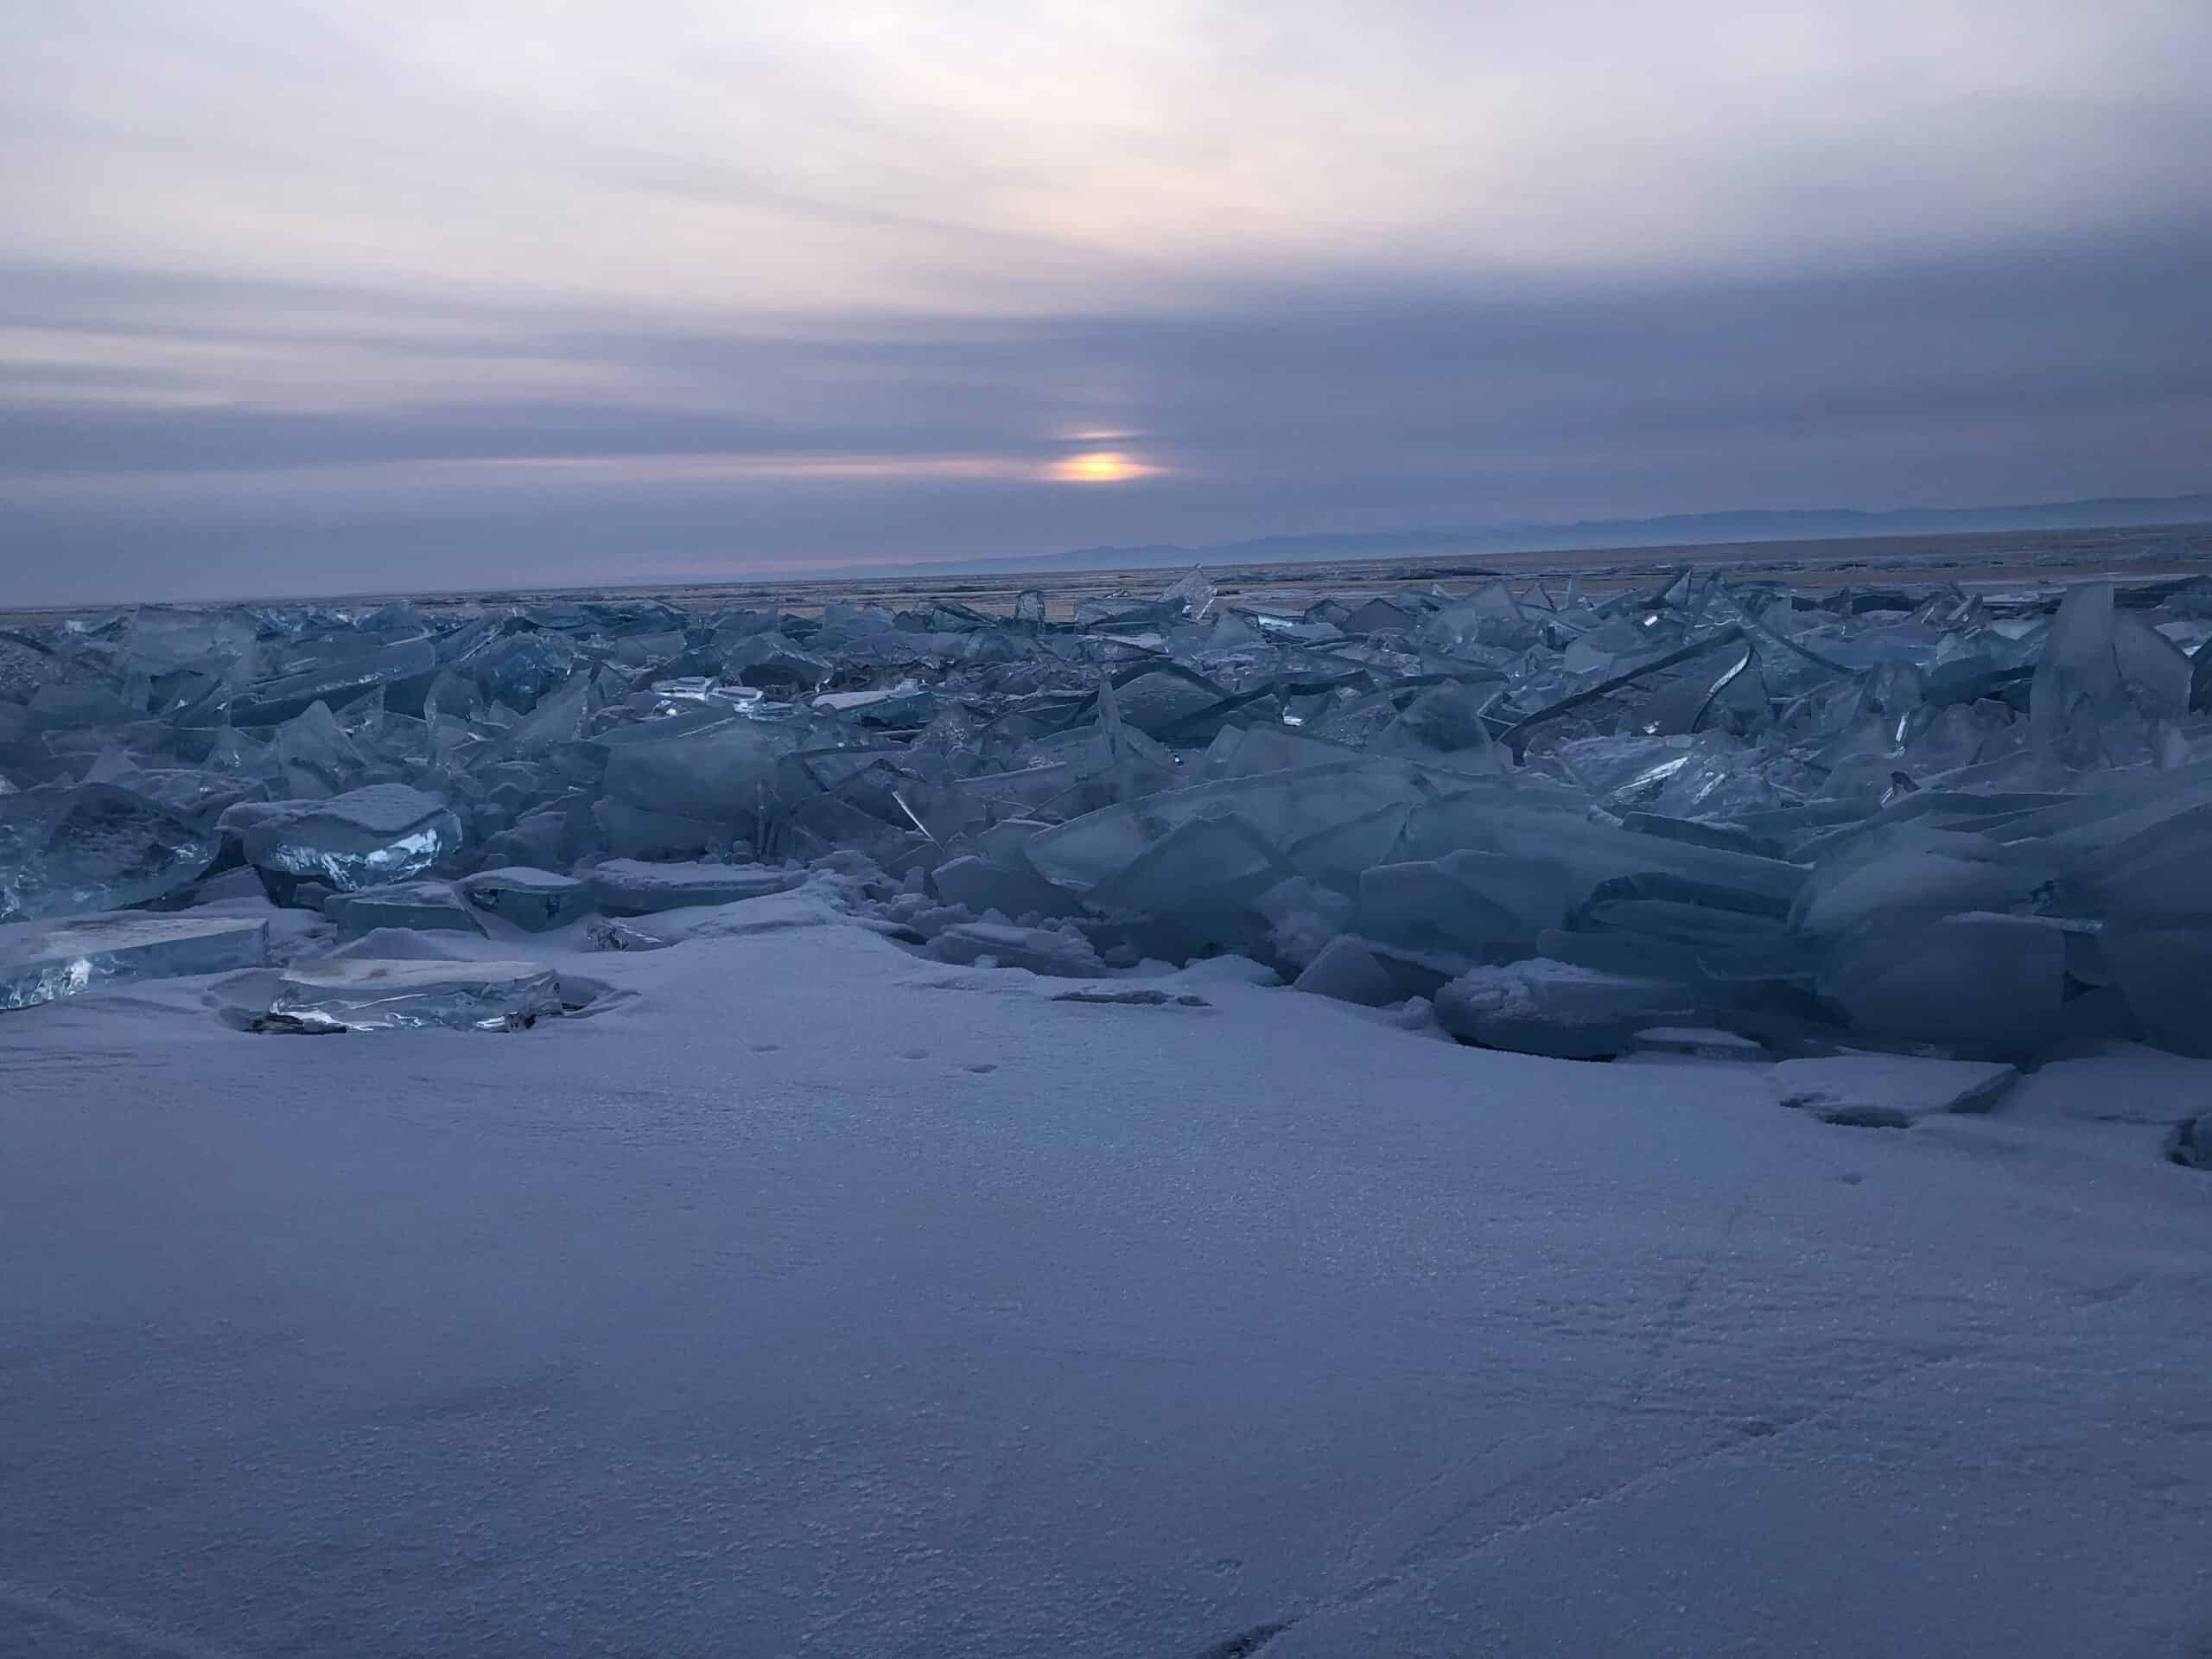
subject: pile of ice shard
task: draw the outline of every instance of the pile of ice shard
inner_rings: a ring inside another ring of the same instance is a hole
[[[276,904],[321,907],[350,935],[377,928],[541,930],[778,893],[810,865],[838,869],[882,925],[938,958],[1083,976],[1227,951],[1255,957],[1313,991],[1378,1006],[1421,996],[1466,1040],[1572,1057],[1620,1054],[1652,1027],[1737,1033],[1781,1056],[1867,1048],[2019,1064],[2069,1040],[2134,1035],[2201,1054],[2212,1044],[2212,577],[2056,589],[1801,592],[1680,572],[1641,592],[1440,588],[1283,608],[1227,602],[1195,571],[1154,599],[1086,599],[1059,617],[1034,593],[1001,616],[940,601],[899,611],[836,602],[806,615],[642,601],[133,610],[0,631],[0,923],[192,905],[224,873],[249,868]]]

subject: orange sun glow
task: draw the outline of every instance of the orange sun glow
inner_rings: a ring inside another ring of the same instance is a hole
[[[1052,466],[1051,475],[1057,481],[1088,483],[1113,483],[1146,476],[1156,470],[1119,451],[1095,451],[1078,454],[1064,458]]]

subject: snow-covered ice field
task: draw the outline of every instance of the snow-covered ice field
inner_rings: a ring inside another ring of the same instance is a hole
[[[638,995],[524,1032],[249,1036],[210,1014],[207,979],[146,982],[5,1015],[0,1049],[0,1653],[21,1655],[1237,1656],[2204,1655],[2212,1646],[2212,1180],[2160,1155],[2170,1121],[2203,1104],[2212,1066],[2131,1047],[2044,1066],[1986,1115],[1847,1128],[1777,1105],[1764,1065],[1723,1062],[1580,1064],[1476,1050],[1205,963],[1162,984],[1206,1006],[1055,1001],[1072,982],[929,962],[788,893],[702,912],[681,949],[582,955],[572,929],[529,940],[531,957]],[[449,937],[454,953],[512,957],[514,941]]]

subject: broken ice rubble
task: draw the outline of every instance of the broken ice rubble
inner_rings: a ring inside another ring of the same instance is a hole
[[[850,912],[941,960],[1086,976],[1224,951],[1254,958],[1310,992],[1377,1006],[1424,998],[1464,1040],[1554,1055],[1663,1054],[1735,1040],[1780,1056],[1881,1049],[2016,1065],[2079,1038],[2142,1038],[2201,1054],[2212,1044],[2212,577],[1972,593],[1954,587],[1799,592],[1681,569],[1617,592],[1484,579],[1461,591],[1418,585],[1294,607],[1248,602],[1195,571],[1156,594],[1084,598],[1070,614],[1032,592],[999,615],[948,601],[789,613],[649,600],[134,609],[8,630],[0,697],[0,921],[154,906],[178,914],[247,868],[277,904],[324,909],[344,930],[587,928],[580,943],[661,943],[607,918],[762,899],[821,868],[842,884]]]

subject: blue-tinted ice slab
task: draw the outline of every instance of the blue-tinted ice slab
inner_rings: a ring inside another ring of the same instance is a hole
[[[1764,1061],[1771,1058],[1763,1044],[1740,1034],[1718,1028],[1662,1027],[1634,1033],[1630,1050],[1634,1056],[1734,1061]]]
[[[268,928],[265,920],[230,916],[126,913],[70,918],[0,926],[0,1010],[22,1008],[101,988],[122,981],[208,974],[258,966],[266,960]]]
[[[355,939],[377,928],[390,928],[481,935],[484,931],[477,917],[449,883],[416,880],[334,894],[323,903],[324,913],[338,924],[341,938]]]
[[[1820,981],[1820,988],[1847,1013],[1853,1030],[1889,1044],[1937,1046],[1974,1058],[2024,1058],[2047,1039],[2065,999],[2068,939],[2064,929],[2041,917],[1969,912],[1923,925],[1872,928],[1840,947]]]
[[[790,890],[804,882],[806,874],[759,866],[676,861],[661,863],[610,859],[586,873],[593,908],[610,917],[638,916],[690,906],[721,905]]]
[[[1687,988],[1670,982],[1608,973],[1546,958],[1531,958],[1504,965],[1476,968],[1446,984],[1433,999],[1437,1020],[1453,1036],[1481,1046],[1565,1058],[1603,1058],[1628,1051],[1637,1032],[1656,1026],[1687,1022],[1696,1008]]]
[[[129,791],[98,782],[71,788],[41,788],[0,792],[0,923],[120,909],[160,898],[194,879],[213,861],[220,843],[216,835],[181,815]]]
[[[454,885],[466,902],[528,931],[543,931],[564,926],[580,918],[591,909],[590,884],[578,878],[526,866],[512,866],[472,874]]]
[[[563,1012],[557,975],[533,963],[334,958],[292,965],[281,972],[266,1009],[250,1022],[250,1028],[264,1033],[317,1034],[436,1027],[499,1032],[525,1029],[538,1019]]]
[[[454,854],[462,842],[460,820],[439,798],[405,785],[383,784],[354,790],[327,799],[242,804],[224,812],[220,827],[240,836],[245,858],[260,874],[271,899],[280,904],[292,901],[298,888],[312,882],[341,893],[405,880]]]
[[[960,905],[976,913],[990,909],[1016,918],[1033,912],[1052,916],[1070,913],[1081,908],[1072,896],[1029,870],[1013,868],[973,855],[954,859],[938,866],[932,876],[939,897],[947,904]]]

